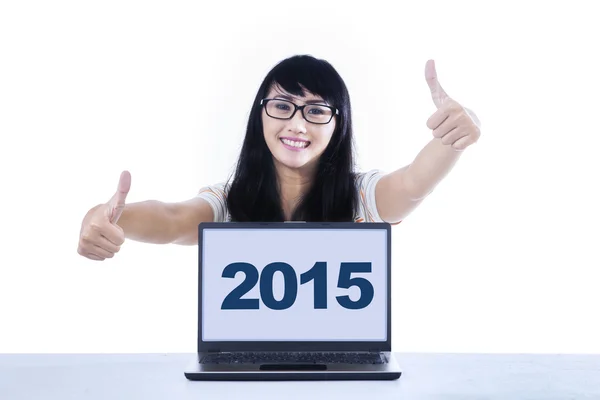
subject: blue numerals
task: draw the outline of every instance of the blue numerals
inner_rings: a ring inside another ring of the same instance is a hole
[[[238,272],[244,273],[245,279],[225,297],[221,309],[235,310],[246,309],[259,309],[259,299],[241,299],[245,295],[259,283],[260,297],[265,306],[274,310],[284,310],[289,308],[295,303],[298,292],[298,281],[295,270],[288,264],[281,262],[274,262],[266,265],[259,277],[258,269],[250,263],[236,262],[226,266],[222,274],[222,278],[234,278]],[[360,298],[353,302],[348,295],[336,296],[337,302],[344,308],[354,310],[365,308],[372,302],[374,295],[374,289],[372,285],[367,279],[360,277],[351,277],[351,273],[369,273],[373,270],[370,262],[341,262],[337,288],[348,289],[356,285],[360,292]],[[314,309],[327,309],[327,263],[319,260],[311,269],[300,275],[300,286],[313,280],[314,294]],[[276,272],[281,272],[284,280],[284,296],[279,300],[275,299],[273,291],[273,277]]]

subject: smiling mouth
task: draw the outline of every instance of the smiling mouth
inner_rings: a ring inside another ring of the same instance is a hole
[[[285,146],[300,150],[301,149],[307,148],[310,144],[310,142],[308,141],[302,141],[292,140],[285,138],[281,138],[280,140]]]

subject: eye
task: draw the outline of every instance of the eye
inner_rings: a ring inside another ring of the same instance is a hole
[[[329,115],[333,112],[328,108],[324,106],[314,105],[310,107],[307,109],[308,114],[317,115]]]
[[[276,103],[275,106],[277,109],[286,111],[291,109],[291,108],[288,104],[284,103]]]

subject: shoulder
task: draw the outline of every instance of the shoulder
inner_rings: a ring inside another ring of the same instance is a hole
[[[355,218],[355,222],[382,222],[377,209],[375,195],[375,190],[377,183],[385,174],[382,170],[374,169],[364,172],[360,172],[356,173],[356,186],[358,201],[358,207]]]
[[[358,172],[355,174],[356,178],[356,181],[358,188],[365,188],[368,186],[376,184],[379,179],[386,174],[382,171],[377,169],[373,169],[365,172]]]
[[[226,197],[227,193],[228,185],[224,182],[220,182],[222,183],[217,183],[212,185],[208,185],[200,188],[198,191],[198,195],[205,194],[210,194],[219,196]]]
[[[199,189],[196,197],[202,198],[208,202],[212,209],[214,214],[214,222],[223,222],[229,220],[229,214],[227,208],[227,199],[228,185],[224,182],[206,186]]]

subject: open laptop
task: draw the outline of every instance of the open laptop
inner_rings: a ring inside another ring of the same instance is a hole
[[[384,380],[399,379],[401,372],[398,363],[391,352],[391,229],[388,223],[345,223],[241,223],[203,223],[199,224],[198,352],[184,373],[189,380]]]

